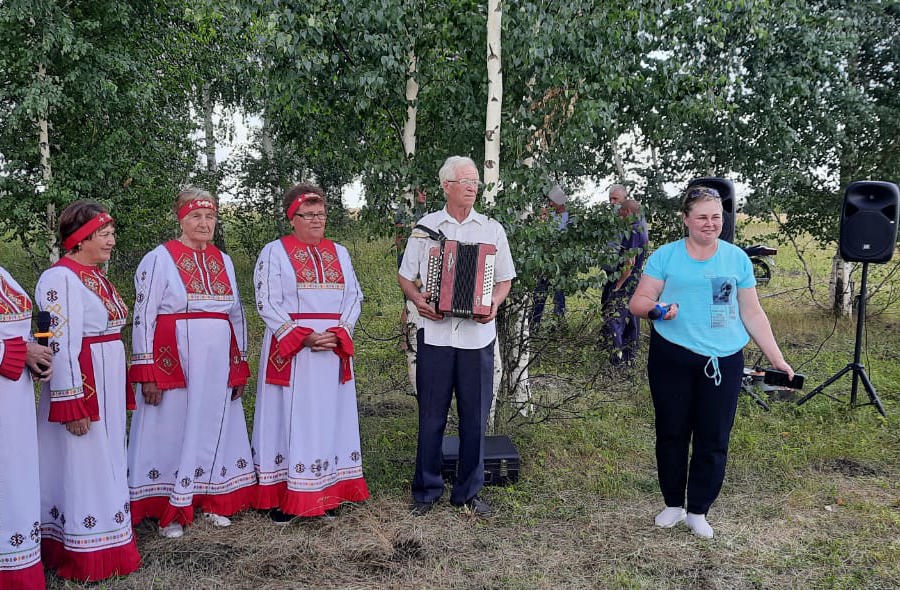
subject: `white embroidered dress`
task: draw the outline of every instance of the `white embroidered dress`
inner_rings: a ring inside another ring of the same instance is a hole
[[[31,301],[25,292],[5,269],[0,268],[0,589],[43,589],[44,575],[40,557],[40,503],[34,390],[29,370],[25,365],[25,341],[30,338],[32,308]]]
[[[267,326],[262,348],[252,444],[259,481],[258,509],[277,508],[286,513],[304,516],[320,515],[346,501],[364,501],[369,495],[362,469],[355,382],[350,372],[349,358],[344,361],[334,352],[314,352],[302,346],[303,331],[323,332],[331,327],[352,349],[352,332],[361,310],[362,294],[346,249],[326,239],[316,246],[300,243],[292,235],[265,245],[257,262],[254,277],[257,309]],[[290,361],[280,361],[274,352],[280,347],[292,346]],[[268,384],[276,369],[289,385]]]
[[[55,351],[51,381],[43,385],[38,412],[38,434],[40,466],[42,549],[44,563],[61,577],[78,580],[98,580],[135,571],[140,561],[132,532],[126,474],[126,363],[124,347],[118,336],[127,316],[127,308],[105,275],[96,268],[83,266],[65,257],[41,275],[37,285],[35,300],[40,309],[52,313],[50,347]],[[69,433],[62,423],[90,415],[90,430],[80,437]],[[93,385],[85,381],[84,360],[93,367]],[[89,338],[102,338],[86,347]],[[86,355],[79,361],[84,346]]]
[[[134,310],[132,380],[140,382],[153,381],[164,390],[159,406],[146,405],[139,387],[130,433],[128,459],[133,522],[137,524],[145,517],[157,518],[161,527],[174,521],[184,525],[192,523],[195,509],[227,516],[251,505],[256,483],[242,399],[232,399],[232,385],[246,383],[250,371],[246,367],[246,326],[231,258],[211,246],[200,252],[175,241],[157,247],[142,259],[135,277],[136,302]],[[161,333],[160,315],[194,316],[175,321],[174,336],[154,357],[155,336]],[[165,370],[176,361],[182,369],[185,386],[164,389]],[[237,380],[230,383],[231,359],[237,360]],[[233,331],[238,351],[230,356]]]

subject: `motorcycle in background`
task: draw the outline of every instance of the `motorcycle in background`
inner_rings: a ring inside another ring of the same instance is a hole
[[[765,246],[760,244],[742,248],[750,259],[753,266],[754,275],[758,285],[763,286],[767,285],[771,279],[775,266],[775,262],[773,257],[777,254],[777,249]]]

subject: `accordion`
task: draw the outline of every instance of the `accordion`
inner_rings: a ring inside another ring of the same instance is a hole
[[[427,273],[425,281],[425,292],[431,292],[430,299],[437,311],[446,315],[465,318],[490,315],[494,282],[494,264],[496,256],[496,245],[483,243],[466,243],[442,238],[439,245],[429,252]]]

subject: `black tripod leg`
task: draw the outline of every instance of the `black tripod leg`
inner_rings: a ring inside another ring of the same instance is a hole
[[[839,379],[852,369],[852,364],[848,364],[825,382],[814,389],[802,398],[797,401],[796,405],[799,406],[803,404],[808,400]]]
[[[868,377],[865,370],[861,369],[858,373],[870,398],[870,403],[874,405],[880,414],[884,417],[886,417],[886,413],[875,390]]]
[[[850,406],[854,408],[859,379],[861,379],[871,400],[869,404],[874,405],[882,416],[886,416],[885,411],[874,389],[865,372],[864,366],[860,363],[862,338],[864,328],[867,293],[867,284],[868,262],[863,261],[856,328],[856,335],[854,351],[854,362],[847,365],[824,383],[816,388],[797,402],[798,407],[841,377],[849,371],[853,371]]]
[[[753,398],[756,404],[765,410],[770,412],[770,408],[760,397],[752,388],[751,384],[745,382],[741,383],[741,390],[745,392]]]

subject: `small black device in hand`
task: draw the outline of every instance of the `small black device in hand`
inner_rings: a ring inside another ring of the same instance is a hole
[[[36,315],[36,325],[37,333],[34,335],[39,345],[47,347],[49,344],[49,339],[53,335],[49,333],[52,319],[51,314],[47,311],[39,311]]]
[[[788,380],[788,374],[784,371],[773,369],[764,369],[764,383],[768,385],[785,387],[795,389],[802,389],[805,379],[805,375],[797,373],[794,374],[793,379]]]
[[[656,304],[654,308],[648,311],[648,319],[653,320],[663,320],[670,309],[674,306],[678,307],[677,303],[672,303],[664,305],[660,304]]]

